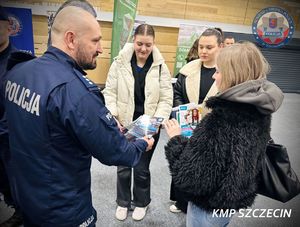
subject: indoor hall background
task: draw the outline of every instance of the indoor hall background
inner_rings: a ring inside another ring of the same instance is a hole
[[[191,23],[195,22],[207,25],[205,21],[209,22],[212,27],[215,21],[217,25],[224,24],[223,28],[225,32],[233,33],[238,40],[243,39],[254,41],[252,34],[238,33],[238,26],[247,26],[251,28],[253,19],[258,12],[265,7],[276,6],[284,8],[293,17],[296,32],[300,32],[300,4],[298,0],[225,0],[167,0],[163,1],[159,0],[139,0],[138,3],[137,15],[148,16],[155,18],[159,18],[163,26],[155,25],[156,37],[156,44],[162,53],[172,75],[175,59],[179,27],[169,26],[165,23],[171,18],[178,19],[183,23]],[[273,81],[279,85],[285,92],[300,92],[300,74],[300,64],[298,63],[300,54],[300,39],[294,38],[288,48],[274,50],[270,49],[262,49],[263,52],[271,64],[273,69],[269,77]],[[98,57],[98,67],[94,70],[88,72],[88,76],[96,83],[100,85],[105,84],[107,74],[110,64],[110,52],[112,29],[112,22],[108,21],[99,21],[102,28],[103,37],[102,44],[104,49],[104,53]],[[47,37],[48,31],[47,16],[43,15],[33,15],[33,22],[35,49],[37,55],[43,54],[47,47]],[[6,1],[4,0],[0,2],[6,2],[22,4],[23,3],[29,6],[37,5],[43,8],[54,6],[59,6],[64,0],[48,0],[44,1],[38,0],[12,0]],[[99,11],[112,14],[114,0],[88,0]]]
[[[152,182],[152,203],[148,214],[143,222],[133,222],[130,217],[123,223],[114,219],[115,205],[115,186],[116,168],[103,166],[98,161],[93,161],[92,171],[93,183],[92,187],[94,204],[99,214],[98,226],[184,226],[184,214],[175,215],[169,212],[169,185],[170,179],[166,162],[164,156],[163,146],[167,140],[166,135],[162,136],[151,167],[153,177]],[[293,18],[296,26],[296,31],[300,32],[300,6],[297,0],[223,0],[151,0],[139,0],[138,14],[162,18],[170,18],[181,19],[183,24],[195,20],[229,24],[234,27],[239,25],[250,26],[255,15],[263,8],[271,6],[278,6],[286,9]],[[276,142],[285,144],[288,148],[292,164],[296,172],[300,176],[299,138],[300,134],[299,116],[300,94],[286,94],[283,107],[274,115],[272,135]],[[293,39],[287,47],[275,50],[269,49],[262,50],[274,69],[268,77],[287,92],[299,92],[299,78],[300,74],[299,53],[299,39]],[[299,206],[300,196],[287,203],[283,204],[259,195],[253,208],[293,208],[292,219],[242,219],[234,218],[230,226],[260,226],[264,227],[273,226],[298,226],[300,214]],[[178,35],[178,27],[155,26],[156,34],[156,43],[165,58],[171,72],[173,71]],[[98,84],[104,84],[110,63],[110,49],[112,29],[112,23],[108,21],[101,21],[104,52],[98,59],[98,68],[89,72],[89,77]],[[35,49],[37,55],[43,54],[47,47],[47,37],[48,31],[47,16],[35,14],[33,18],[33,22]],[[113,0],[89,0],[99,10],[113,13]],[[45,1],[33,0],[9,0],[9,2],[26,3],[27,5],[40,4],[47,9],[47,4],[61,4],[64,0],[49,0]],[[0,205],[0,221],[8,217],[10,210],[6,210],[2,202]],[[238,39],[253,39],[252,35],[234,32]],[[272,75],[280,70],[284,73]],[[286,78],[292,78],[287,81],[279,81]],[[1,4],[6,1],[2,0]]]

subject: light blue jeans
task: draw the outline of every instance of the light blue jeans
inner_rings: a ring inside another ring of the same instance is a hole
[[[213,218],[212,213],[209,213],[197,206],[191,202],[188,202],[188,207],[187,211],[186,224],[187,227],[224,227],[228,225],[230,221],[231,217],[214,217]]]

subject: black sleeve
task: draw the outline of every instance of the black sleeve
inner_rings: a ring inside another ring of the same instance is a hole
[[[221,173],[225,171],[226,161],[223,155],[218,152],[219,148],[219,138],[218,131],[220,131],[218,127],[211,127],[211,123],[215,124],[215,119],[210,119],[207,123],[207,118],[201,121],[197,126],[192,136],[187,140],[183,140],[179,137],[175,137],[170,140],[166,147],[166,157],[169,163],[169,169],[176,187],[183,191],[195,196],[201,196],[209,194],[217,188],[218,183],[222,177]],[[222,144],[225,150],[228,148],[226,144]],[[231,141],[227,141],[228,144]]]
[[[173,167],[174,163],[178,160],[188,141],[188,138],[183,136],[176,136],[170,139],[165,147],[165,154],[167,159],[169,163],[169,167],[171,172],[174,171]]]
[[[181,74],[178,74],[178,77],[176,82],[174,86],[173,102],[173,106],[175,107],[179,105],[185,104],[186,103],[184,97],[185,78],[186,77]]]

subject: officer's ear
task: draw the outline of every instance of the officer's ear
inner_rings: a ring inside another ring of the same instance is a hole
[[[76,45],[75,44],[76,40],[75,39],[76,37],[74,32],[72,31],[67,31],[65,34],[64,40],[67,46],[70,50],[74,50]]]

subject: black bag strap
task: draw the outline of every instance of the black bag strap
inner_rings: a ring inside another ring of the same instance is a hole
[[[161,72],[162,64],[160,64],[159,67],[159,80],[161,77]]]

